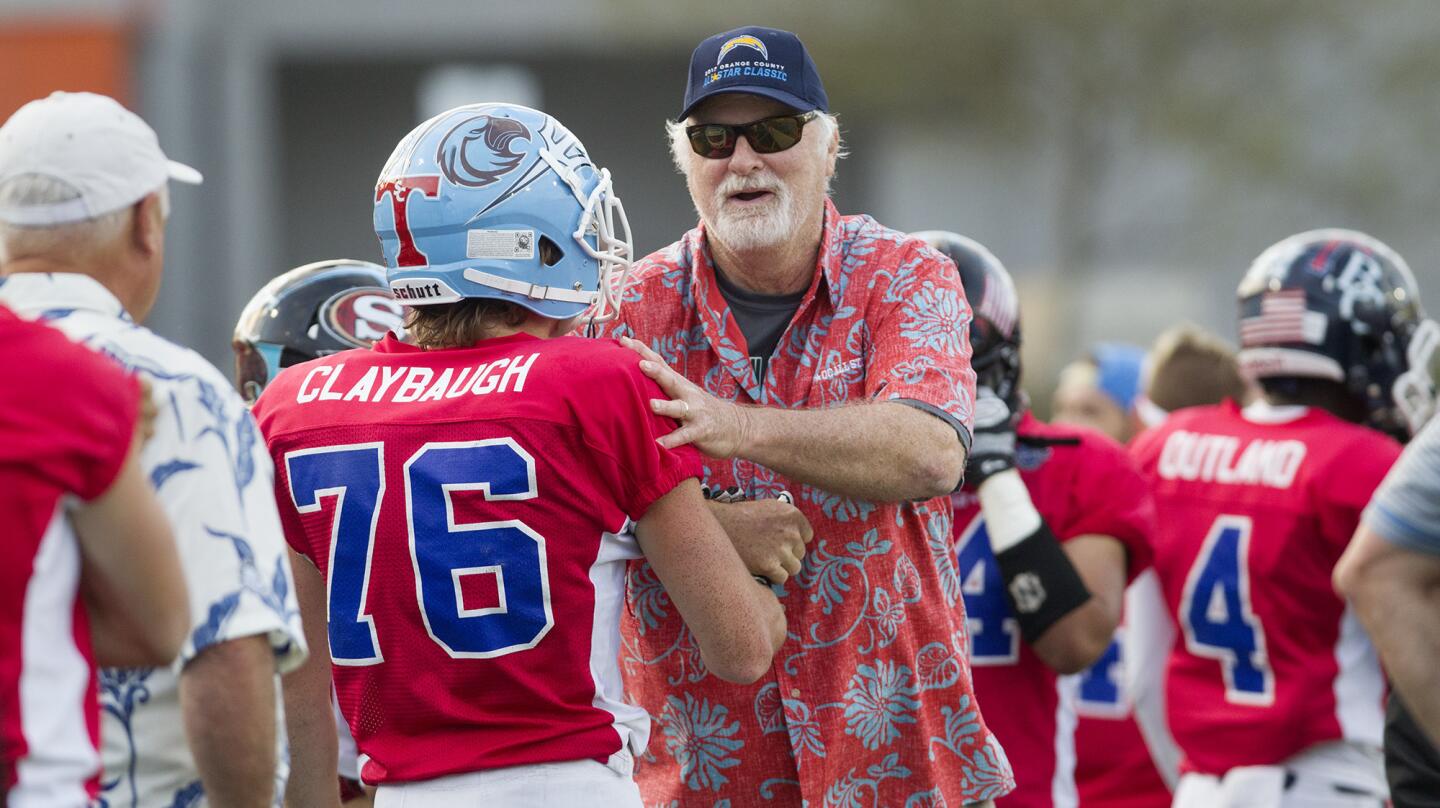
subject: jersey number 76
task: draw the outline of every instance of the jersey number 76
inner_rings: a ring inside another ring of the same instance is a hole
[[[509,438],[465,442],[426,443],[404,463],[404,493],[410,557],[415,578],[418,607],[430,638],[453,658],[493,658],[535,647],[553,625],[544,538],[519,519],[457,524],[451,496],[456,492],[479,491],[487,501],[534,499],[537,495],[534,458]],[[291,497],[299,513],[319,512],[323,496],[336,496],[327,570],[328,639],[335,665],[367,666],[384,661],[374,623],[364,610],[380,507],[386,494],[384,444],[370,443],[306,449],[285,454]],[[500,605],[476,609],[465,608],[461,591],[462,578],[478,574],[494,575]]]

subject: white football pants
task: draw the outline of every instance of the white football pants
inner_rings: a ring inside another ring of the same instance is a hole
[[[379,786],[375,797],[374,808],[597,808],[643,808],[640,794],[632,776],[633,762],[627,752],[614,755],[609,765],[591,760],[572,761],[511,767],[449,776],[427,781]]]
[[[1248,766],[1231,769],[1222,777],[1194,773],[1181,775],[1172,808],[1384,808],[1387,804],[1388,790],[1379,751],[1344,742],[1333,742],[1312,747],[1277,766]]]

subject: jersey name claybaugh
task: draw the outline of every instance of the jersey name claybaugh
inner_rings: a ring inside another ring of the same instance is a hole
[[[345,363],[314,366],[297,388],[296,403],[307,404],[316,401],[356,401],[370,403],[407,403],[459,398],[465,395],[487,395],[491,393],[521,392],[529,373],[539,354],[534,353],[460,369],[445,368],[437,376],[431,368],[411,366],[371,366],[363,372],[344,373]]]

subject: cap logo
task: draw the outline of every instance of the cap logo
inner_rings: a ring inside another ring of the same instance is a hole
[[[738,47],[747,47],[757,51],[763,59],[768,60],[768,51],[763,41],[753,35],[742,35],[731,38],[722,45],[716,63],[717,67],[730,51]]]
[[[482,188],[492,184],[518,167],[525,155],[511,151],[511,145],[517,140],[531,140],[532,134],[524,124],[514,119],[480,115],[463,120],[449,131],[441,141],[437,150],[436,162],[445,178],[455,185],[473,188]]]
[[[788,83],[788,68],[784,65],[769,62],[767,47],[762,40],[752,35],[740,35],[727,40],[721,47],[715,66],[706,71],[702,84],[707,86],[717,81],[738,78],[764,78]],[[726,57],[732,50],[744,47],[756,51],[761,57],[757,60],[741,60],[722,65]]]
[[[327,332],[340,341],[362,348],[370,346],[390,331],[403,328],[403,307],[384,289],[373,286],[343,291],[331,297],[321,307],[319,321]]]

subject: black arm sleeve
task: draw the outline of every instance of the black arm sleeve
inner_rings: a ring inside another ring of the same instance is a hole
[[[1074,566],[1047,524],[1042,520],[1040,527],[1032,534],[1014,546],[995,556],[1005,583],[1006,595],[1026,642],[1033,643],[1056,622],[1088,601],[1092,597]]]

